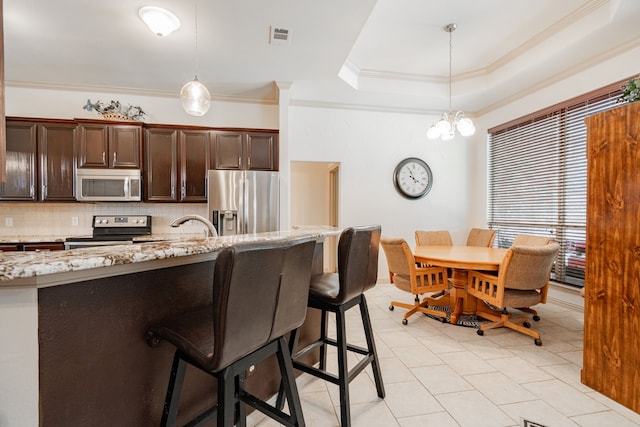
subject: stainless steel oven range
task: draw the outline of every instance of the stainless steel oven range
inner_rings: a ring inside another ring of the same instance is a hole
[[[151,227],[152,217],[147,215],[94,215],[92,223],[93,232],[92,236],[71,237],[65,238],[65,249],[83,248],[95,246],[100,246],[124,244],[132,244],[134,240],[132,239],[151,234]]]

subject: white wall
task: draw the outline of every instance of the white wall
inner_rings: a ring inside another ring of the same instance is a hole
[[[182,108],[177,91],[175,98],[120,94],[109,94],[92,92],[53,90],[34,88],[7,87],[5,98],[7,116],[14,116],[67,119],[80,118],[101,119],[100,115],[94,111],[89,112],[83,109],[89,98],[93,104],[99,100],[107,103],[113,100],[140,107],[148,114],[143,121],[150,123],[210,126],[213,127],[231,127],[273,129],[278,129],[278,106],[274,104],[265,104],[213,101],[210,109],[204,116],[198,117],[188,115]]]
[[[471,165],[474,161],[473,139],[458,138],[448,142],[426,140],[426,130],[435,118],[420,115],[293,106],[289,108],[290,129],[290,161],[315,161],[340,163],[340,184],[339,217],[340,226],[381,224],[383,235],[403,237],[413,246],[415,229],[449,229],[456,243],[463,243],[472,224],[473,218],[468,214],[475,208],[472,204],[476,198],[470,195]],[[393,170],[404,157],[422,157],[429,165],[433,174],[433,186],[431,192],[423,199],[409,200],[402,197],[397,193],[393,184]],[[381,256],[380,271],[386,271],[386,261]]]

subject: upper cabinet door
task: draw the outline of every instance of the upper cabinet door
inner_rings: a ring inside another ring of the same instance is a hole
[[[40,194],[40,200],[49,201],[75,201],[75,163],[76,125],[68,123],[43,123],[38,126],[38,139]]]
[[[111,168],[142,169],[142,134],[141,125],[126,125],[83,122],[78,125],[78,151],[77,160],[78,168]]]
[[[278,162],[277,158],[278,148],[278,140],[276,134],[268,133],[248,133],[247,138],[247,169],[252,170],[278,170]]]
[[[177,137],[178,131],[174,129],[156,128],[145,128],[145,150],[146,156],[145,165],[145,200],[156,202],[174,202],[178,201],[177,177]]]
[[[243,160],[245,157],[244,147],[247,133],[239,132],[213,131],[214,143],[214,151],[213,155],[214,165],[213,169],[226,169],[237,170],[245,168]]]
[[[109,166],[108,159],[109,155],[108,136],[108,129],[106,124],[95,123],[83,123],[78,125],[78,149],[77,164],[78,168],[106,168]]]
[[[109,128],[109,167],[116,168],[121,168],[140,169],[142,165],[141,162],[142,152],[141,127],[137,126],[123,125],[111,125]]]
[[[36,162],[37,124],[31,122],[7,121],[6,126],[6,182],[0,186],[0,198],[3,200],[16,200],[33,201],[37,199],[36,188]]]
[[[206,183],[207,170],[210,168],[208,161],[211,149],[211,133],[207,130],[182,130],[179,132],[178,145],[179,171],[180,195],[180,200],[187,202],[207,202]]]

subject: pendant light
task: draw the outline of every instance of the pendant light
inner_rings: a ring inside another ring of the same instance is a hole
[[[442,118],[428,129],[427,136],[430,139],[450,140],[454,138],[456,128],[462,136],[472,136],[475,132],[475,127],[470,118],[466,117],[462,111],[453,112],[452,107],[452,33],[458,26],[454,23],[450,23],[443,28],[449,35],[449,111],[442,114]]]
[[[202,116],[209,110],[211,98],[210,94],[206,86],[199,81],[197,77],[198,65],[198,48],[197,19],[198,15],[197,8],[197,0],[195,2],[195,75],[194,79],[183,86],[180,92],[180,98],[184,109],[188,114],[196,116]]]

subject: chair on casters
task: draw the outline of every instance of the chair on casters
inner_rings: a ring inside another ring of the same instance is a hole
[[[452,246],[453,244],[451,236],[449,231],[443,230],[435,231],[415,230],[415,237],[416,245],[421,246]]]
[[[551,238],[546,236],[534,235],[523,234],[519,234],[515,236],[512,245],[519,246],[533,246],[546,245],[555,241]],[[534,321],[539,321],[540,317],[535,309],[528,307],[517,307],[518,310],[531,314]]]
[[[528,307],[540,303],[545,303],[548,290],[550,273],[559,250],[559,246],[556,242],[541,246],[512,246],[508,251],[499,268],[497,276],[481,272],[469,271],[467,293],[502,310],[501,316],[494,316],[483,312],[482,317],[486,317],[494,322],[488,323],[483,323],[477,331],[478,335],[483,335],[486,330],[499,327],[506,327],[533,337],[536,345],[543,345],[538,331],[531,329],[526,317],[513,319],[506,308]]]
[[[405,240],[401,238],[388,238],[382,237],[381,244],[387,260],[391,281],[396,287],[415,296],[413,305],[392,300],[389,310],[393,310],[395,306],[408,309],[403,318],[402,324],[407,326],[409,317],[418,312],[429,314],[441,317],[443,321],[446,320],[447,312],[429,308],[428,305],[444,305],[433,297],[426,297],[421,301],[419,295],[447,290],[449,286],[447,267],[425,267],[417,265],[413,253]]]
[[[492,247],[496,234],[496,230],[486,229],[472,228],[469,233],[467,239],[466,246]]]
[[[320,338],[297,352],[292,351],[294,368],[332,383],[339,386],[341,426],[346,427],[351,425],[349,389],[349,383],[371,363],[378,396],[384,398],[385,392],[366,300],[364,292],[375,286],[377,279],[380,230],[380,226],[347,227],[340,236],[338,247],[338,273],[330,273],[313,276],[309,293],[308,306],[322,311]],[[349,344],[346,337],[346,311],[355,306],[359,307],[367,344],[367,348]],[[327,344],[337,347],[338,371],[337,375],[326,371]],[[316,348],[320,349],[319,367],[317,368],[299,360]],[[327,315],[329,311],[336,315],[336,340],[327,337]],[[347,350],[365,356],[349,370],[347,363]],[[294,350],[297,343],[297,331],[292,331],[289,344]],[[282,407],[283,397],[281,388],[277,402],[277,407]]]
[[[311,274],[311,264],[316,243],[314,239],[287,239],[262,243],[241,244],[223,249],[215,261],[212,305],[199,309],[195,309],[160,321],[148,327],[147,340],[151,346],[158,346],[163,339],[174,345],[176,349],[163,410],[161,426],[172,426],[176,424],[180,397],[187,363],[217,378],[217,404],[194,418],[188,425],[193,426],[204,424],[217,416],[217,426],[246,426],[246,403],[287,426],[305,426],[295,381],[290,352],[283,335],[302,325],[306,315],[306,306]],[[282,378],[283,389],[289,403],[289,415],[257,398],[244,389],[245,372],[272,354],[276,355]]]

